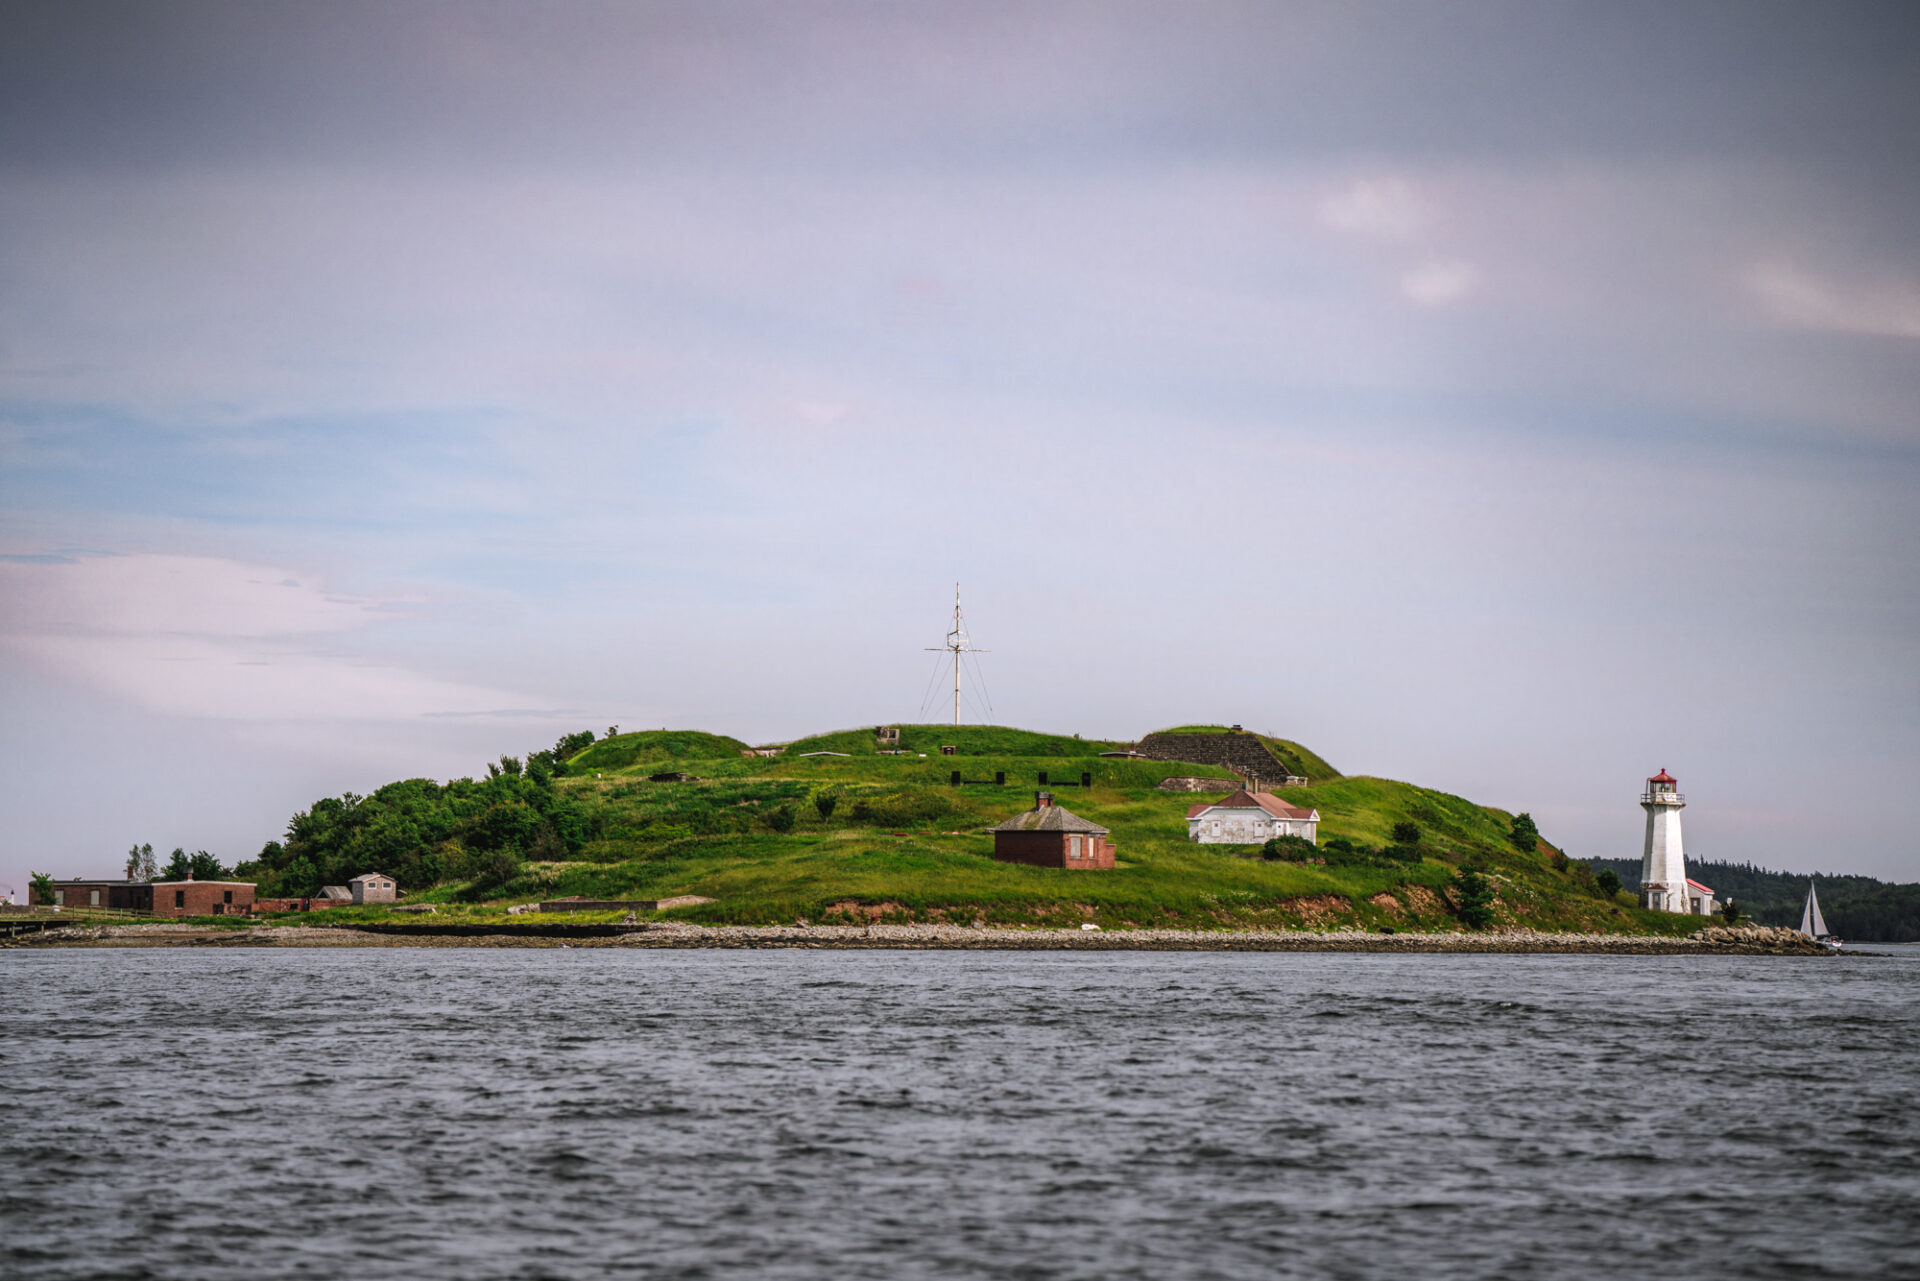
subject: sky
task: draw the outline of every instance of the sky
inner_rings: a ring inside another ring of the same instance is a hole
[[[1691,856],[1920,880],[1920,830],[1904,802],[1920,763],[1920,11],[1910,5],[1600,4],[117,4],[4,2],[0,58],[0,883],[23,897],[29,873],[117,875],[133,842],[248,858],[314,800],[407,777],[459,778],[579,728],[702,728],[756,742],[945,714],[933,669],[960,582],[979,665],[968,718],[1121,740],[1191,721],[1237,722],[1307,744],[1345,772],[1410,780],[1533,816],[1574,856],[1638,857],[1642,779],[1664,767],[1681,779]]]

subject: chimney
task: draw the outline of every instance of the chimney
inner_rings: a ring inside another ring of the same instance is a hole
[[[1052,807],[1053,803],[1053,797],[1050,791],[1038,791],[1036,794],[1036,802],[1035,809],[1038,810]]]

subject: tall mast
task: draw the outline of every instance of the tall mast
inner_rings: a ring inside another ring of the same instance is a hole
[[[972,647],[965,631],[960,600],[960,584],[956,582],[953,628],[947,635],[945,644],[940,647],[929,647],[928,652],[950,652],[953,657],[953,723],[958,727],[961,719],[961,678],[962,656],[967,653],[990,652]]]

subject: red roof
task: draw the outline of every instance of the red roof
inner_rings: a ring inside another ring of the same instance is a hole
[[[1275,817],[1298,819],[1308,819],[1317,818],[1317,811],[1288,805],[1269,793],[1250,793],[1240,790],[1219,801],[1197,803],[1189,808],[1186,817],[1192,819],[1213,808],[1249,809],[1258,808]]]
[[[1709,894],[1715,893],[1711,888],[1695,880],[1688,878],[1686,883],[1693,888],[1703,891]]]
[[[1651,777],[1647,781],[1651,783],[1677,783],[1678,780],[1667,774],[1663,767],[1657,775]]]

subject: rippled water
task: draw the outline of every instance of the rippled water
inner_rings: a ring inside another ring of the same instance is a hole
[[[877,1277],[1920,1276],[1920,948],[1838,959],[1356,955],[365,950],[1,952],[0,1076],[10,1107],[0,1143],[0,1272],[12,1277]]]

